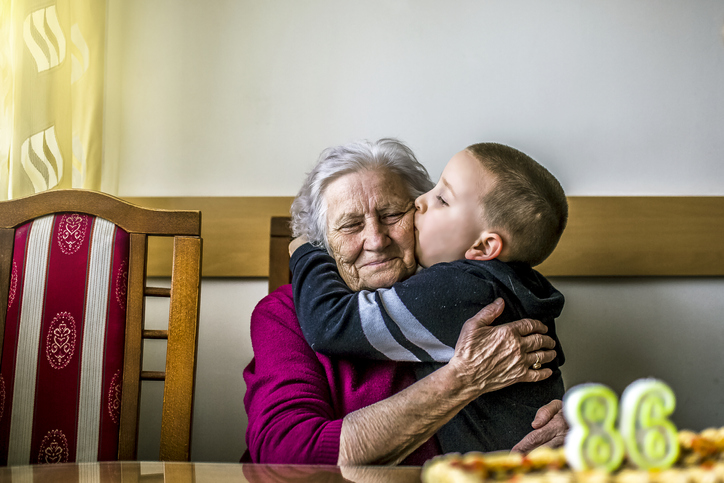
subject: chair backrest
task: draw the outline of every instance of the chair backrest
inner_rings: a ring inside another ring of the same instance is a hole
[[[291,238],[290,217],[271,217],[270,241],[269,264],[269,294],[280,286],[291,283],[291,274],[289,268],[289,262],[290,258],[288,249]]]
[[[201,214],[197,211],[148,210],[102,193],[80,190],[54,190],[18,200],[0,202],[0,299],[8,302],[0,305],[0,463],[15,464],[116,459],[131,460],[136,458],[141,380],[164,380],[160,460],[189,461],[190,439],[197,346],[202,241],[200,236]],[[147,245],[149,236],[174,237],[171,289],[146,287]],[[168,330],[148,330],[144,329],[145,296],[170,297]],[[143,339],[167,339],[165,372],[142,371]]]

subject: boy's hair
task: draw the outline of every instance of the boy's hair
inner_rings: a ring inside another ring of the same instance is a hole
[[[568,216],[568,208],[566,196],[559,182],[549,171],[527,155],[511,147],[494,143],[480,143],[469,146],[467,150],[496,178],[494,186],[482,200],[485,220],[491,229],[499,228],[505,231],[510,237],[511,261],[527,262],[532,266],[542,263],[554,250],[566,225]]]

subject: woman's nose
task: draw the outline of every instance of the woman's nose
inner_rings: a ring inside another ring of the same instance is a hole
[[[378,250],[384,248],[389,245],[390,239],[388,235],[388,226],[378,221],[374,221],[372,222],[368,222],[365,226],[365,249],[370,250]]]

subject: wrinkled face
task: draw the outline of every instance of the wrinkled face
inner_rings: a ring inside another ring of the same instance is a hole
[[[329,245],[342,277],[352,290],[373,290],[389,286],[412,275],[416,270],[414,229],[413,224],[414,210],[413,201],[406,186],[400,177],[385,170],[370,171],[366,170],[341,176],[326,187],[324,196],[327,207],[327,229]]]
[[[464,258],[467,250],[476,244],[484,230],[482,198],[494,185],[494,179],[483,167],[481,163],[466,150],[458,153],[448,162],[437,185],[430,191],[418,197],[415,202],[416,209],[415,224],[417,240],[416,252],[420,265],[428,267],[436,263],[449,262]]]

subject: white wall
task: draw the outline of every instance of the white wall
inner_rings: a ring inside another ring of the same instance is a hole
[[[118,194],[128,196],[293,195],[323,147],[359,138],[399,137],[409,143],[436,179],[448,158],[468,144],[488,140],[510,144],[532,155],[558,176],[569,195],[724,195],[724,43],[721,36],[724,8],[722,1],[608,0],[587,3],[573,0],[364,1],[305,0],[109,0],[109,23],[106,158],[120,160]],[[724,369],[722,315],[724,282],[711,279],[559,280],[554,281],[568,298],[559,328],[568,359],[564,369],[567,384],[599,380],[619,391],[635,378],[653,375],[668,381],[678,394],[677,424],[695,429],[724,424],[724,393],[719,375]],[[251,356],[248,341],[249,313],[265,290],[265,281],[204,280],[193,454],[193,460],[236,460],[244,447],[243,383],[240,372]]]

